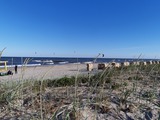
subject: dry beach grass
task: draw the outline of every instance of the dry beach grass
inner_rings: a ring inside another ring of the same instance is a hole
[[[5,76],[1,77],[2,82],[0,84],[0,119],[24,119],[24,120],[28,119],[37,120],[41,119],[48,120],[99,120],[130,120],[134,119],[145,120],[156,120],[160,119],[160,89],[159,91],[160,86],[159,82],[160,78],[160,64],[155,64],[151,65],[139,65],[141,66],[132,65],[127,67],[115,68],[108,68],[96,74],[91,74],[95,71],[91,71],[89,75],[87,74],[82,74],[85,70],[87,66],[75,65],[66,67],[63,69],[65,74],[61,76],[62,78],[57,77],[53,77],[60,73],[58,70],[59,66],[54,66],[54,68],[46,68],[49,69],[42,73],[40,73],[46,67],[38,67],[33,69],[38,69],[41,77],[37,78],[35,74],[31,71],[32,68],[24,68],[25,72],[19,73],[17,74],[21,76],[17,81],[16,80],[3,82],[10,78]],[[73,68],[69,73],[71,72],[70,76],[66,76],[67,72],[70,68]],[[29,79],[26,77],[27,71],[31,73]],[[53,69],[57,70],[57,74],[52,71]],[[44,77],[49,75],[49,74],[54,75],[51,77]],[[13,78],[15,76],[9,76]]]

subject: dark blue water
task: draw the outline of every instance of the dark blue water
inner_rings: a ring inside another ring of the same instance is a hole
[[[98,59],[92,58],[73,58],[57,57],[1,57],[0,60],[3,61],[8,61],[7,65],[21,65],[25,63],[29,64],[33,64],[48,65],[60,64],[75,63],[93,62],[94,60],[97,63],[111,62],[112,61],[118,62],[121,63],[119,62],[129,61],[129,62],[133,61],[137,61],[137,59],[125,58],[126,59],[122,58],[96,58]],[[140,59],[143,60],[147,60],[145,61],[151,60],[153,59]]]

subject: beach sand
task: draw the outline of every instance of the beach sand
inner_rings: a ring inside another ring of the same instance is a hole
[[[10,70],[14,73],[13,75],[1,76],[0,77],[0,81],[23,80],[35,80],[50,79],[54,79],[63,77],[67,76],[67,77],[71,76],[82,75],[87,75],[88,73],[86,64],[66,64],[62,65],[57,65],[43,66],[27,67],[18,67],[18,73],[16,74],[15,75],[14,68],[8,68],[8,70]],[[93,74],[97,73],[97,64],[94,64],[94,70],[91,72],[89,73]]]

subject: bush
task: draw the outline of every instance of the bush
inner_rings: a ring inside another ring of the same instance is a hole
[[[75,80],[76,79],[72,78],[65,77],[57,80],[56,79],[55,86],[57,87],[66,86],[70,86],[75,84]]]

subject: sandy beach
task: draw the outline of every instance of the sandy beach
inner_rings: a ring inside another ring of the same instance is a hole
[[[16,74],[15,75],[14,68],[8,68],[8,70],[10,70],[14,73],[13,75],[1,76],[0,77],[0,81],[21,80],[33,80],[50,79],[54,79],[63,77],[68,76],[68,77],[70,76],[83,75],[87,75],[88,73],[87,69],[85,68],[87,67],[86,64],[66,64],[62,65],[57,65],[43,66],[27,67],[18,67],[18,73]],[[90,73],[93,74],[96,72],[97,72],[97,64],[94,65],[94,71]]]

